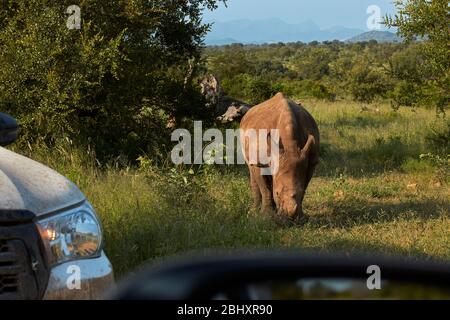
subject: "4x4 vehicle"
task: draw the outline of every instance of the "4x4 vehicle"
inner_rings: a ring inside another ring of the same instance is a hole
[[[18,134],[18,126],[15,119],[0,112],[0,299],[88,299],[97,298],[114,283],[112,266],[102,249],[102,234],[100,224],[93,208],[77,187],[64,177],[44,165],[3,148],[14,141]]]

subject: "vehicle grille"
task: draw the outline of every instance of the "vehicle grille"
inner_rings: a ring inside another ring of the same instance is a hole
[[[9,297],[13,297],[17,294],[18,288],[18,275],[19,271],[16,264],[17,260],[15,255],[9,243],[5,240],[0,240],[0,296],[5,298]]]
[[[0,296],[4,294],[12,293],[16,292],[18,288],[18,284],[17,273],[13,272],[9,275],[5,270],[6,268],[11,269],[11,266],[14,266],[15,262],[15,256],[10,252],[8,244],[5,240],[0,240]]]
[[[41,297],[47,283],[48,277],[48,271],[42,257],[41,241],[35,224],[31,222],[16,224],[10,222],[12,221],[5,222],[4,216],[0,210],[0,224],[0,300],[31,299],[37,299]]]

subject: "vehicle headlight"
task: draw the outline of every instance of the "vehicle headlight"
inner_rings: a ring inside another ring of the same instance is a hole
[[[90,258],[98,256],[101,250],[102,239],[101,228],[94,211],[91,205],[87,202],[81,206],[39,221],[38,221],[41,231],[42,237],[49,252],[51,263],[53,265],[76,259],[85,258]]]

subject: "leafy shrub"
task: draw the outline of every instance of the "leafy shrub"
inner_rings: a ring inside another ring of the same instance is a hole
[[[416,106],[420,100],[420,87],[408,81],[399,81],[395,86],[392,91],[388,92],[387,96],[393,100],[391,105],[394,110],[398,110],[400,106],[408,106],[406,107]]]
[[[430,163],[436,167],[437,168],[436,172],[437,178],[443,181],[447,181],[450,176],[450,154],[444,155],[438,155],[430,153],[426,153],[428,154],[421,154],[420,157],[421,161],[426,161]]]
[[[401,166],[402,171],[406,173],[419,173],[432,172],[434,171],[434,167],[430,162],[426,161],[422,161],[422,159],[412,158],[410,158],[406,160],[405,161]]]
[[[426,153],[428,154],[421,154],[420,157],[421,160],[427,160],[439,167],[447,167],[450,163],[450,154],[445,156],[442,156],[430,153]]]
[[[276,88],[272,87],[272,86],[269,82],[259,79],[253,79],[249,84],[247,88],[246,95],[251,98],[249,102],[252,104],[257,104],[262,102],[270,98],[276,94],[277,93]]]
[[[447,121],[445,126],[442,128],[432,128],[428,134],[427,133],[426,140],[427,144],[431,151],[441,155],[445,155],[450,154],[450,121]]]
[[[369,152],[370,159],[380,164],[387,168],[392,168],[400,166],[408,156],[408,150],[406,145],[402,142],[402,138],[398,136],[390,136],[386,139],[382,137],[376,139],[374,144]]]
[[[155,137],[164,136],[164,125],[157,110],[179,118],[205,114],[197,110],[203,108],[198,88],[193,85],[193,79],[196,75],[195,61],[199,59],[203,36],[209,28],[200,21],[202,10],[206,7],[212,9],[216,7],[216,0],[196,0],[185,2],[136,0],[119,2],[107,6],[100,0],[79,2],[82,15],[81,29],[69,30],[66,24],[68,17],[66,10],[71,3],[67,1],[32,0],[28,1],[0,1],[0,109],[18,118],[22,127],[22,142],[38,141],[54,145],[56,140],[68,137],[75,143],[95,145],[98,157],[127,153],[132,159],[154,141]],[[145,111],[150,106],[152,112]]]
[[[299,81],[292,81],[280,83],[278,87],[285,93],[290,96],[301,98],[314,98],[322,100],[333,101],[335,100],[336,95],[330,91],[330,89],[326,86],[317,81],[307,80],[301,80]]]
[[[256,105],[270,98],[277,93],[280,86],[274,86],[269,82],[261,78],[257,77],[253,77],[248,74],[239,74],[234,77],[230,79],[225,79],[222,83],[223,88],[228,95],[237,98],[241,99],[245,101],[250,104]]]

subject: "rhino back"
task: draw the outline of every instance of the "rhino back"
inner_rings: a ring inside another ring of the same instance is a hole
[[[317,146],[315,152],[318,153],[319,133],[317,125],[314,119],[311,115],[305,108],[286,98],[282,93],[279,93],[272,98],[250,109],[243,118],[241,122],[241,130],[253,129],[257,130],[262,129],[279,129],[281,140],[285,148],[293,148],[302,147],[306,141],[308,135],[313,135]]]

